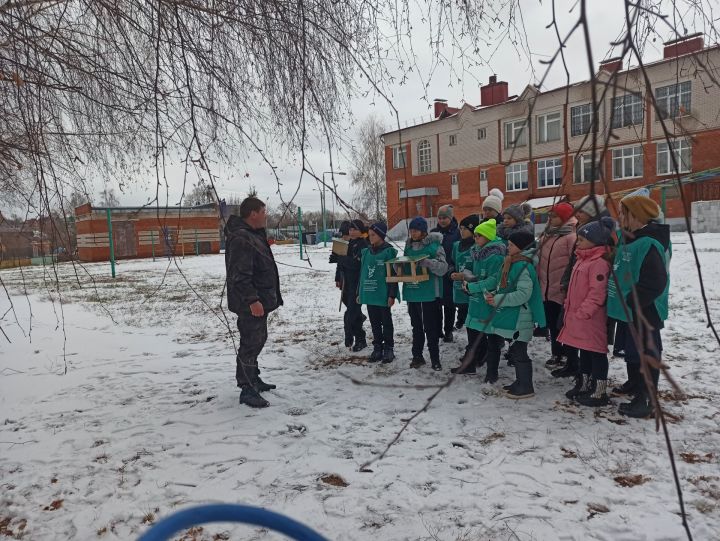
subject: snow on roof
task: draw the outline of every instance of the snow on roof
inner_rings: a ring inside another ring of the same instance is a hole
[[[554,205],[564,199],[564,195],[558,195],[550,197],[535,198],[525,201],[534,209],[538,209]]]

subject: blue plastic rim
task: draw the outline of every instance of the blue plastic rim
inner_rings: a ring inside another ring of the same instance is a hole
[[[216,522],[235,522],[264,527],[286,535],[290,538],[299,541],[330,541],[303,524],[284,515],[256,507],[237,504],[209,504],[181,510],[159,521],[140,537],[137,541],[166,541],[180,531],[201,524]]]

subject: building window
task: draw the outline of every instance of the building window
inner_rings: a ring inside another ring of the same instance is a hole
[[[431,172],[432,167],[431,154],[431,147],[429,141],[425,140],[421,140],[418,145],[418,167],[419,173],[426,173]]]
[[[613,149],[612,153],[613,173],[613,180],[621,179],[643,177],[643,150],[642,146],[634,146],[617,149]]]
[[[553,158],[551,159],[538,160],[537,164],[538,176],[538,188],[544,188],[558,186],[562,184],[562,158]]]
[[[675,168],[672,157],[673,153],[680,173],[686,173],[691,171],[691,146],[689,141],[684,139],[672,141],[669,146],[666,141],[657,143],[657,175],[665,175],[675,173]]]
[[[480,196],[482,197],[486,197],[489,191],[488,188],[488,183],[487,170],[480,170],[479,174]]]
[[[571,135],[576,136],[589,133],[591,128],[593,112],[592,109],[592,104],[586,104],[581,106],[571,107]]]
[[[486,128],[478,128],[477,133],[477,139],[480,140],[485,139],[486,137]]]
[[[402,200],[402,193],[405,189],[405,182],[406,181],[402,180],[401,181],[397,181],[398,191],[398,200]]]
[[[451,198],[454,199],[459,199],[459,192],[458,175],[456,174],[451,174],[450,176],[451,188]]]
[[[527,144],[526,137],[526,132],[525,128],[526,124],[526,120],[518,120],[516,121],[508,122],[504,124],[505,134],[505,148],[524,146]]]
[[[526,161],[521,163],[516,163],[506,166],[506,191],[513,191],[524,190],[528,188],[528,165]]]
[[[680,116],[689,115],[691,110],[691,81],[685,82],[657,88],[655,91],[655,96],[658,110],[656,115],[658,119],[674,118]]]
[[[404,145],[400,146],[393,147],[393,169],[403,169],[406,165],[406,158],[407,150]]]
[[[611,125],[613,129],[634,125],[641,125],[643,121],[643,102],[641,94],[625,94],[627,95],[617,97],[612,100],[612,120]]]
[[[556,112],[543,115],[537,117],[537,142],[542,143],[560,140],[561,136],[561,117],[560,112]]]
[[[457,136],[456,134],[452,134],[450,135],[449,136],[449,146],[455,146],[457,143]]]
[[[601,167],[600,157],[598,155],[598,162],[596,165],[594,179],[592,177],[592,156],[589,154],[575,156],[574,167],[573,182],[577,184],[589,182],[592,180],[596,181],[600,179]]]

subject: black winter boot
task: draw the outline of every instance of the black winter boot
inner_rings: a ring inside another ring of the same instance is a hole
[[[486,383],[495,384],[498,380],[498,369],[499,361],[488,357],[486,360],[486,364],[487,366],[484,381]]]
[[[452,343],[454,340],[452,331],[445,331],[444,334],[443,338],[443,342],[448,343]]]
[[[532,375],[533,369],[531,361],[528,359],[515,359],[516,382],[515,386],[506,391],[506,397],[513,399],[522,399],[534,396],[534,389],[532,381]]]
[[[432,358],[431,361],[431,366],[434,371],[440,371],[442,368],[439,358]]]
[[[563,364],[563,357],[560,355],[552,355],[545,364],[546,367],[550,369],[555,369],[559,367]]]
[[[556,378],[575,377],[578,371],[578,359],[575,357],[568,357],[566,364],[562,367],[551,371],[551,375]]]
[[[423,356],[421,355],[413,355],[412,360],[410,366],[412,368],[418,368],[426,364],[426,362]]]
[[[651,377],[654,387],[652,390],[648,389],[640,373],[639,390],[631,402],[619,405],[618,412],[622,415],[634,418],[648,418],[654,414],[654,410],[651,398],[651,392],[654,392],[657,387],[657,383],[659,379],[659,371],[655,369],[651,369]]]
[[[243,386],[240,394],[239,403],[247,405],[253,408],[263,408],[269,406],[269,402],[260,396],[258,391],[249,386]]]
[[[612,393],[615,395],[633,395],[637,393],[642,385],[642,376],[640,373],[640,365],[636,363],[626,363],[626,369],[628,377],[628,380],[621,385],[612,389]]]
[[[265,382],[258,376],[256,379],[254,387],[259,392],[265,392],[267,391],[276,389],[278,387],[274,384],[270,384]]]
[[[382,355],[382,363],[387,364],[391,362],[395,359],[394,350],[395,349],[391,346],[386,346],[383,348]]]
[[[366,338],[364,337],[357,337],[353,346],[352,347],[352,351],[354,352],[358,352],[366,348],[367,346]]]
[[[582,390],[586,384],[586,380],[589,388],[589,381],[592,377],[588,374],[577,374],[574,380],[574,386],[564,394],[567,398],[572,400],[576,398]]]
[[[383,355],[383,349],[381,345],[374,345],[373,350],[368,359],[369,362],[372,363],[377,362],[381,360]]]

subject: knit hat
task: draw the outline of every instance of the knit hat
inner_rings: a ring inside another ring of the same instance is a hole
[[[527,203],[523,203],[522,205],[511,205],[503,211],[503,215],[507,214],[511,216],[518,224],[522,224],[526,217],[530,215],[532,211],[532,207]]]
[[[367,233],[367,227],[363,222],[362,220],[357,219],[351,221],[350,224],[349,228],[353,230],[353,228],[358,230],[362,233]]]
[[[372,224],[369,229],[376,233],[377,235],[383,239],[385,239],[387,232],[387,224],[379,221]]]
[[[634,216],[640,221],[644,223],[648,223],[652,220],[657,219],[660,214],[660,208],[653,200],[646,196],[631,194],[621,199],[621,204]]]
[[[574,214],[574,209],[572,205],[566,202],[561,202],[551,207],[549,212],[559,217],[564,223],[568,221]]]
[[[410,225],[409,223],[408,229],[412,229],[426,233],[427,233],[428,229],[428,225],[426,219],[420,216],[417,216],[411,220]]]
[[[586,195],[575,204],[575,212],[584,212],[593,218],[606,211],[605,199],[604,196],[592,195]]]
[[[504,196],[502,192],[498,188],[494,188],[490,190],[489,194],[482,203],[482,209],[487,208],[495,210],[499,215],[502,211],[502,203]]]
[[[473,232],[477,226],[480,222],[480,217],[476,214],[472,214],[462,219],[459,225]]]
[[[604,216],[598,221],[593,221],[583,226],[577,231],[577,235],[586,239],[596,245],[601,246],[607,245],[610,239],[615,226],[614,220],[608,216]]]
[[[341,236],[344,236],[349,235],[350,222],[348,221],[342,221],[339,227],[339,232]]]
[[[497,236],[496,231],[496,223],[495,219],[490,219],[478,225],[474,229],[474,235],[481,235],[491,241],[495,240]]]
[[[453,205],[447,204],[449,205],[444,205],[439,208],[438,210],[437,217],[439,218],[443,217],[448,218],[453,218],[454,214]]]
[[[508,241],[511,242],[521,250],[524,250],[531,246],[535,241],[534,235],[527,231],[521,230],[513,233],[508,237]]]

